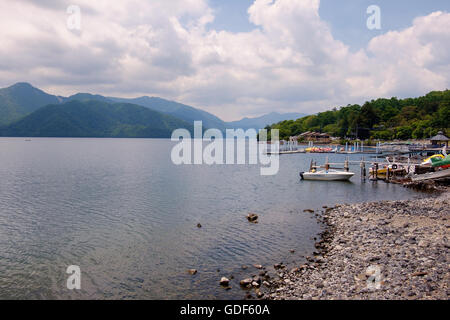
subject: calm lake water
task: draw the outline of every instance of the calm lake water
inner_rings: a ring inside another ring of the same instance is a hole
[[[246,293],[239,288],[238,280],[258,272],[252,267],[244,271],[240,265],[260,264],[269,266],[282,261],[288,265],[301,262],[314,250],[312,238],[320,231],[320,227],[310,213],[303,213],[304,209],[340,203],[418,197],[416,193],[402,187],[383,183],[361,182],[359,176],[354,176],[350,183],[301,181],[298,173],[308,169],[312,157],[322,164],[326,155],[295,154],[280,156],[280,172],[274,176],[261,176],[258,165],[174,166],[169,155],[174,143],[168,140],[138,139],[43,139],[0,138],[0,299],[242,299]],[[66,287],[68,265],[79,265],[82,273],[81,290],[70,291]],[[219,286],[219,278],[234,275],[228,292]],[[246,216],[251,211],[261,216],[258,224],[247,223]],[[330,155],[330,161],[344,161],[343,155]],[[186,271],[192,267],[199,273],[192,277]]]

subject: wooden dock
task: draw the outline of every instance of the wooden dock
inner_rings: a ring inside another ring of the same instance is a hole
[[[307,152],[303,149],[298,149],[300,150],[291,150],[285,151],[271,152],[269,151],[265,153],[268,155],[275,155],[292,154],[305,153]]]
[[[422,174],[413,176],[411,179],[414,183],[415,182],[430,180],[436,180],[450,177],[450,169],[446,169],[446,170]]]

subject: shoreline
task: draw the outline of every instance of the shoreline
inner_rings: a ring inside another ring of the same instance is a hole
[[[295,300],[372,299],[376,300],[393,299],[440,299],[447,300],[450,296],[450,276],[448,272],[450,264],[450,188],[445,188],[438,194],[431,194],[423,198],[397,201],[383,201],[336,205],[334,208],[327,208],[317,218],[325,227],[320,239],[315,243],[316,250],[311,257],[307,257],[307,262],[288,271],[279,272],[277,279],[271,279],[265,298],[276,300]]]

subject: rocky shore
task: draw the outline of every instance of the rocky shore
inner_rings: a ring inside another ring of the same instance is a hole
[[[339,205],[333,208],[327,208],[318,217],[325,227],[320,239],[316,242],[314,256],[306,258],[308,262],[290,270],[277,268],[278,277],[269,281],[269,291],[263,296],[270,299],[440,299],[447,300],[450,296],[450,241],[450,192],[448,189],[438,196],[431,196],[427,198],[402,201],[385,201],[368,203]]]

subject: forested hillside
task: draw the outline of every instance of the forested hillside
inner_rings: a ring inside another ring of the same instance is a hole
[[[17,121],[9,125],[0,128],[0,136],[17,137],[105,137],[128,138],[170,138],[173,131],[178,128],[186,128],[193,133],[193,125],[177,118],[137,105],[121,103],[112,104],[100,101],[89,100],[84,102],[78,101],[72,101],[62,104],[45,106]]]
[[[280,129],[280,139],[286,139],[292,136],[308,131],[325,132],[337,137],[346,138],[391,140],[396,139],[404,140],[412,138],[416,139],[427,138],[441,130],[450,135],[450,90],[444,91],[433,91],[422,97],[401,99],[394,98],[373,100],[365,103],[361,106],[356,104],[338,108],[294,120],[283,121],[267,128]]]

